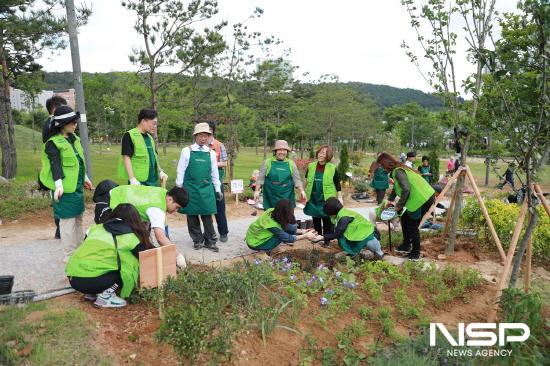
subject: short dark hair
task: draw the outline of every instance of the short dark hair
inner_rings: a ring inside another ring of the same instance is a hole
[[[407,152],[406,156],[407,158],[412,157],[416,157],[416,153],[413,151],[409,151],[411,152]]]
[[[424,161],[428,161],[429,163],[429,159],[428,156],[422,156],[422,163]]]
[[[280,224],[282,229],[286,231],[288,224],[292,224],[296,223],[294,212],[294,208],[289,200],[279,200],[275,206],[274,210],[271,214],[273,220]]]
[[[151,109],[147,109],[143,108],[145,109],[141,109],[138,115],[138,124],[144,119],[151,120],[157,118],[158,114],[156,110]]]
[[[217,122],[215,121],[209,121],[207,122],[209,126],[213,133],[214,132],[215,132],[217,126]]]
[[[55,95],[50,98],[46,100],[46,108],[49,114],[52,115],[55,109],[60,106],[63,105],[67,105],[67,103],[66,99],[58,95]]]
[[[175,186],[167,192],[167,196],[169,196],[173,198],[173,200],[183,208],[183,207],[188,206],[187,205],[189,201],[189,196],[187,191],[183,187],[179,187]]]
[[[338,214],[338,213],[343,207],[342,203],[336,198],[334,197],[329,197],[331,198],[327,199],[324,205],[324,213],[330,216],[334,216]]]

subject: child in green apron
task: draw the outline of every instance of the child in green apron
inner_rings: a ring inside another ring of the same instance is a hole
[[[360,254],[365,255],[364,249],[371,251],[377,259],[382,259],[384,256],[380,243],[375,236],[375,224],[370,222],[359,213],[343,207],[342,203],[337,199],[333,197],[327,200],[324,206],[324,212],[331,217],[331,219],[335,225],[335,229],[333,233],[323,235],[326,243],[333,239],[337,239],[339,247],[347,254],[353,256]]]
[[[264,210],[275,207],[278,201],[284,199],[289,200],[294,207],[295,205],[295,195],[294,188],[300,189],[300,197],[303,201],[307,199],[301,180],[300,174],[294,161],[288,159],[287,156],[291,150],[286,141],[282,140],[277,140],[273,149],[274,156],[263,163],[256,184],[254,196],[254,200],[258,201],[260,190],[263,192],[263,206]]]
[[[65,270],[72,287],[76,290],[85,294],[85,300],[95,301],[94,305],[101,308],[122,307],[126,305],[124,298],[128,298],[132,291],[137,286],[139,273],[139,252],[153,247],[147,228],[142,221],[138,212],[131,204],[120,204],[112,212],[105,223],[91,226],[86,238],[70,258]],[[120,289],[120,298],[116,294],[116,289]]]
[[[341,190],[340,179],[336,169],[336,165],[330,162],[333,156],[333,150],[327,145],[323,145],[318,149],[316,154],[317,160],[309,164],[306,174],[306,187],[307,203],[304,209],[304,213],[312,217],[315,231],[320,235],[318,240],[322,240],[322,235],[333,232],[333,226],[329,216],[325,214],[323,210],[325,202],[328,198],[338,196],[341,198]]]
[[[92,184],[86,174],[86,168],[84,162],[84,152],[79,138],[75,133],[80,114],[68,106],[63,105],[56,108],[53,118],[53,133],[44,145],[41,158],[42,166],[39,177],[43,185],[52,190],[54,215],[60,219],[60,229],[61,241],[65,251],[65,261],[83,239],[82,217],[84,210],[84,195],[83,188],[92,189]]]
[[[418,168],[418,170],[422,177],[430,184],[432,183],[432,177],[433,175],[431,167],[429,163],[429,159],[427,156],[423,156],[422,159],[422,163]]]
[[[289,200],[279,200],[275,208],[271,208],[267,210],[255,221],[248,228],[245,239],[248,246],[251,250],[265,251],[270,255],[272,250],[283,242],[288,243],[292,243],[297,240],[306,239],[311,239],[315,237],[315,232],[311,231],[304,231],[298,229],[294,215],[294,208]]]
[[[194,249],[198,250],[204,247],[215,252],[220,251],[216,245],[217,239],[212,216],[217,213],[216,200],[223,200],[217,165],[216,153],[209,148],[208,143],[211,136],[210,128],[207,123],[200,123],[195,126],[194,133],[195,143],[183,149],[177,167],[176,186],[185,188],[189,195],[189,205],[177,211],[187,215],[188,230],[194,244]],[[204,233],[201,229],[201,221],[204,229]]]

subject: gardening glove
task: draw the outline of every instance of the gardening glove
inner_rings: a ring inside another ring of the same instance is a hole
[[[224,197],[222,192],[216,192],[216,200],[218,201],[222,201]]]
[[[54,199],[55,201],[59,201],[64,192],[63,188],[62,179],[59,179],[54,182],[56,189],[55,187],[54,195]]]
[[[185,257],[180,253],[179,253],[176,258],[176,263],[177,267],[181,269],[186,268],[187,264],[186,263]]]
[[[167,181],[168,180],[168,176],[165,172],[161,170],[159,173],[159,177],[161,181],[165,181],[165,180]]]
[[[84,188],[89,189],[87,190],[92,190],[93,188],[93,184],[87,175],[85,177]]]
[[[132,178],[130,178],[130,185],[141,185],[139,181],[134,177]]]

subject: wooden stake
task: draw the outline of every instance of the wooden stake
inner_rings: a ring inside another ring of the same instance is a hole
[[[526,198],[522,205],[516,226],[511,240],[509,249],[497,288],[497,291],[495,300],[495,304],[497,303],[502,293],[502,291],[506,286],[512,262],[519,237],[520,236],[527,210],[528,206]],[[489,322],[494,322],[496,318],[496,306],[491,311],[489,315]]]
[[[426,220],[435,209],[435,208],[440,201],[444,199],[444,197],[447,192],[451,187],[454,182],[458,177],[460,175],[464,168],[463,167],[459,167],[452,177],[450,178],[440,194],[439,194],[435,200],[433,205],[430,208],[424,215],[420,221],[420,226]]]
[[[530,289],[531,276],[532,270],[532,265],[531,267],[532,261],[532,234],[528,241],[527,248],[527,254],[525,272],[525,292],[528,293]]]
[[[543,193],[538,184],[533,184],[533,187],[536,194],[545,209],[546,213],[550,216],[550,207],[543,194]],[[527,199],[527,197],[523,198],[526,199]]]
[[[447,236],[452,216],[452,212],[454,212],[454,207],[457,203],[456,198],[458,191],[456,188],[453,193],[449,208],[447,211],[447,216],[443,233],[442,238],[444,238]]]
[[[236,207],[238,204],[239,200],[238,199],[238,195],[240,194],[236,193]]]
[[[497,248],[501,257],[502,261],[506,261],[507,258],[504,251],[495,229],[492,222],[487,209],[484,203],[476,183],[474,178],[468,166],[466,166],[465,170],[474,191],[476,197],[480,205],[480,207],[485,218],[491,234],[497,246]]]

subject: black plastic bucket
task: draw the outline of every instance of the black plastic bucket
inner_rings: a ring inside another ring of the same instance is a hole
[[[10,275],[6,275],[4,276],[0,276],[0,295],[10,294],[12,290],[14,278],[14,276]]]

